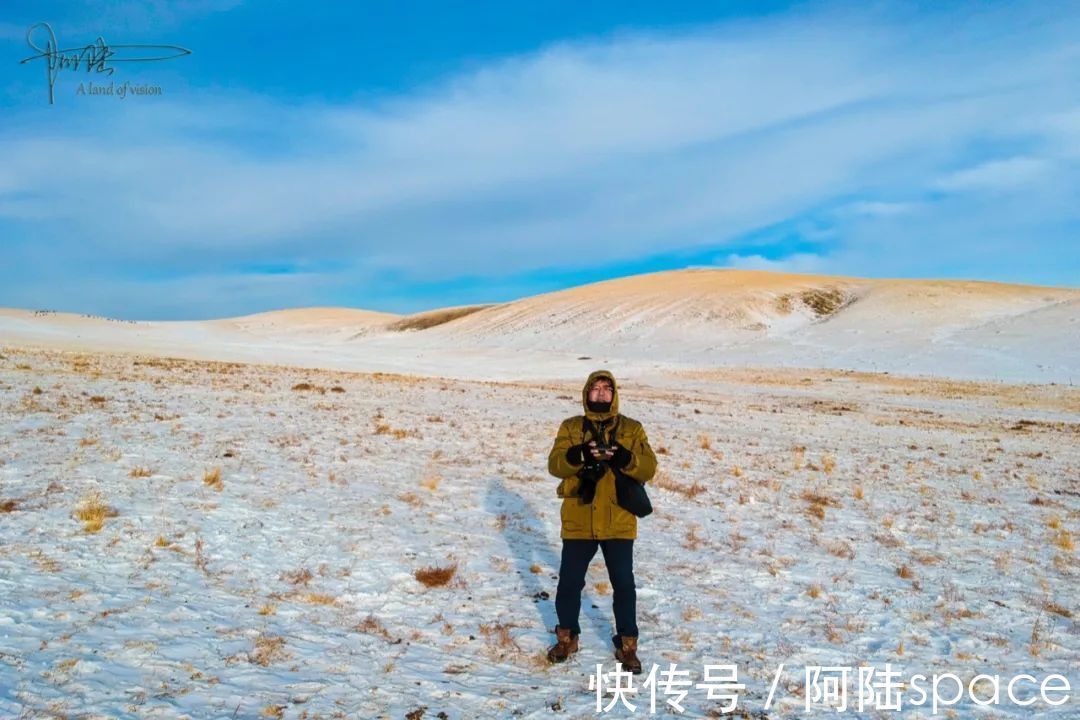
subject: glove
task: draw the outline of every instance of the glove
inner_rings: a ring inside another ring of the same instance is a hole
[[[622,470],[630,464],[633,458],[632,453],[618,442],[614,445],[615,453],[609,461],[609,463],[614,469]]]
[[[566,460],[572,465],[582,465],[587,457],[591,459],[591,453],[589,453],[589,446],[586,444],[581,444],[570,447],[566,452]]]

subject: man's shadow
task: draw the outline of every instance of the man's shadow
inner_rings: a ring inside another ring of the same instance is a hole
[[[546,630],[553,632],[558,620],[554,605],[561,554],[553,548],[547,522],[539,517],[531,502],[515,491],[506,487],[502,478],[496,477],[489,481],[484,508],[492,518],[504,513],[508,519],[501,531],[514,560],[517,572],[530,599],[535,601],[538,615]],[[592,607],[597,604],[588,596],[587,589],[582,591],[581,620],[583,635],[586,625],[590,626],[601,644],[609,643],[608,627],[613,620],[606,617],[604,607]],[[552,485],[542,485],[550,494],[553,507],[557,510],[561,500],[556,497]],[[544,568],[544,572],[534,573],[531,568],[535,565]],[[543,591],[549,595],[547,599],[540,598]],[[550,568],[554,573],[546,572]]]

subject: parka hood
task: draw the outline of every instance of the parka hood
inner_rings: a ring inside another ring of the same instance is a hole
[[[619,409],[619,403],[618,386],[612,373],[606,370],[598,370],[591,373],[583,386],[582,395],[582,403],[585,416],[590,420],[594,422],[603,422],[618,415]],[[589,410],[587,402],[589,390],[594,381],[600,378],[607,378],[611,383],[613,388],[611,407],[607,412],[600,413]]]

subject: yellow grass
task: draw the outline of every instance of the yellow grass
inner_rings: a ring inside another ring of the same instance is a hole
[[[422,312],[407,317],[387,325],[387,329],[393,331],[422,330],[449,322],[484,309],[489,305],[477,305]]]
[[[456,562],[446,566],[430,566],[419,569],[414,572],[414,577],[421,583],[427,587],[439,587],[447,585],[453,577],[458,567]]]
[[[223,482],[221,479],[221,473],[220,468],[216,467],[204,472],[203,484],[219,492],[223,490]]]
[[[105,504],[100,494],[95,490],[84,497],[76,509],[75,517],[84,523],[84,530],[89,533],[96,533],[101,530],[107,517],[113,517],[117,515],[116,511]]]
[[[1064,550],[1071,551],[1075,551],[1075,542],[1071,533],[1066,530],[1060,530],[1053,534],[1051,541],[1054,545]]]
[[[273,662],[282,659],[287,656],[284,650],[285,638],[279,637],[261,635],[254,640],[255,648],[249,655],[250,662],[260,665],[264,667],[268,666]]]

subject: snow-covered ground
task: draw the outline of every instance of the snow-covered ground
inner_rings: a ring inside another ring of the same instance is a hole
[[[507,369],[508,354],[477,348],[426,360],[403,353],[362,354],[365,369],[414,367],[428,377],[288,367],[311,356],[235,346],[277,366],[161,358],[195,351],[148,337],[112,353],[32,349],[15,342],[10,314],[0,351],[0,717],[293,718],[419,718],[594,717],[597,699],[588,684],[598,662],[611,672],[611,593],[600,557],[593,564],[584,601],[582,651],[571,664],[547,666],[560,543],[556,482],[546,474],[546,456],[560,419],[580,411],[580,384],[590,370],[607,365],[619,377],[622,411],[643,422],[661,464],[650,491],[657,512],[641,522],[635,557],[644,667],[674,665],[701,683],[706,664],[736,664],[741,717],[932,718],[909,688],[901,711],[804,711],[804,669],[814,666],[893,668],[902,675],[954,673],[966,683],[980,673],[1067,677],[1073,688],[1065,705],[939,706],[937,718],[1076,718],[1080,713],[1079,541],[1080,537],[1080,391],[1068,385],[1005,385],[821,370],[706,369],[541,355]],[[682,703],[687,717],[718,716],[720,702],[692,686]],[[603,716],[648,716],[648,699],[639,676],[634,714],[620,704]],[[455,568],[447,585],[427,587],[416,575],[428,568]],[[102,509],[100,530],[76,516],[96,503]],[[778,664],[785,664],[769,709],[765,705]],[[70,329],[54,331],[56,344],[73,343]],[[212,333],[207,324],[190,324],[189,333]]]

